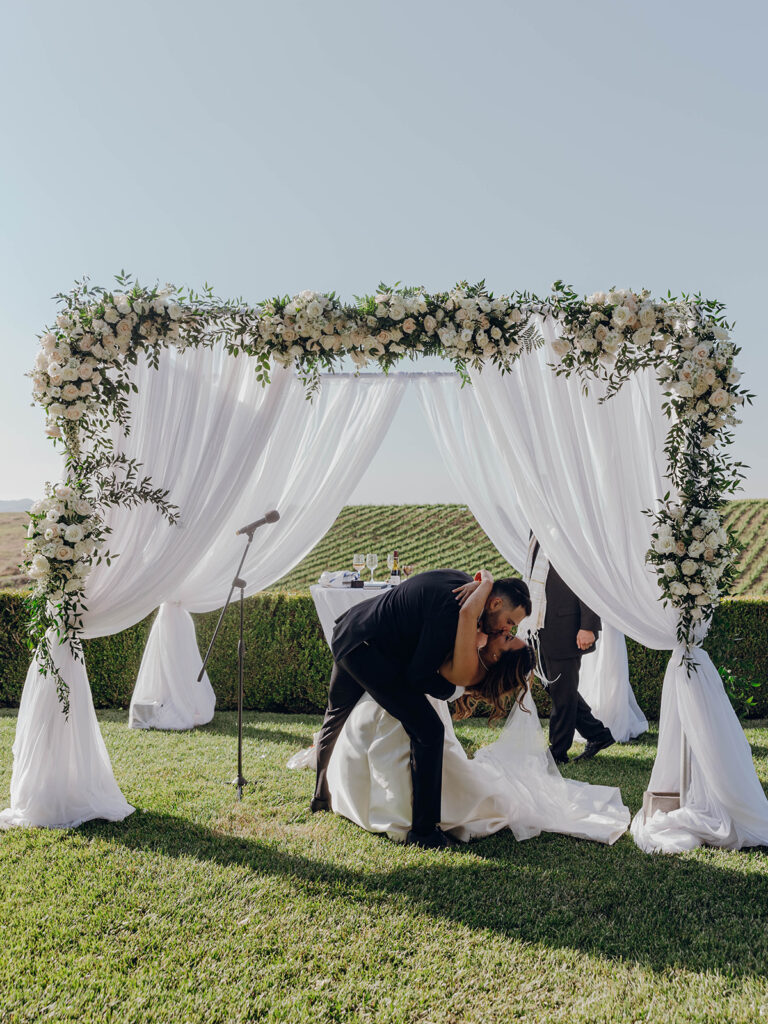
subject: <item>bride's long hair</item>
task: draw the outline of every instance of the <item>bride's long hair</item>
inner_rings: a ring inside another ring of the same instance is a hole
[[[489,705],[491,709],[489,721],[493,721],[507,715],[513,700],[527,713],[527,709],[523,707],[523,699],[533,680],[533,670],[535,666],[535,657],[533,649],[529,644],[522,648],[511,650],[502,655],[488,670],[482,682],[470,688],[455,702],[453,719],[458,721],[471,717],[479,704]]]

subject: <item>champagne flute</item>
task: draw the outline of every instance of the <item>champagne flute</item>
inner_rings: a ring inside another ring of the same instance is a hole
[[[374,571],[378,565],[378,558],[377,554],[373,553],[367,553],[365,560],[365,565],[370,569],[371,573],[371,582],[375,581],[374,580]]]
[[[360,575],[366,564],[366,557],[364,553],[354,553],[352,562],[354,570]]]
[[[391,573],[394,566],[394,553],[390,552],[387,556],[387,566]]]

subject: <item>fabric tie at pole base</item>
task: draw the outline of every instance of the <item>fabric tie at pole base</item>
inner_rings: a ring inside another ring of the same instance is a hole
[[[213,719],[216,698],[207,674],[197,683],[202,662],[197,645],[194,623],[188,611],[178,603],[166,602],[161,605],[146,645],[130,706],[129,727],[142,729],[187,730],[209,722]]]

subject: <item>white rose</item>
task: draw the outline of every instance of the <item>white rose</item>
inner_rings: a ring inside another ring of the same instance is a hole
[[[62,390],[62,398],[68,402],[74,401],[78,397],[79,393],[78,388],[72,383],[67,383]]]
[[[584,336],[580,336],[577,340],[577,347],[584,352],[591,353],[595,351],[597,347],[597,343],[593,337],[588,335]]]
[[[169,302],[167,309],[168,315],[172,321],[179,321],[182,317],[182,308],[177,302]]]
[[[713,392],[709,400],[711,405],[716,408],[726,408],[730,403],[730,399],[728,393],[721,388]]]
[[[57,317],[57,324],[62,330],[66,330],[72,327],[72,321],[70,317],[66,314],[61,313]]]
[[[729,337],[729,332],[721,327],[714,327],[713,330],[714,337],[718,340],[722,341],[726,341]]]
[[[691,398],[694,394],[693,389],[690,384],[684,381],[679,381],[672,384],[673,389],[681,398]]]
[[[111,306],[106,308],[104,315],[104,319],[107,323],[111,324],[115,324],[119,321],[120,317],[118,311],[113,307]]]
[[[403,323],[402,328],[405,333],[410,335],[415,331],[417,327],[417,323],[413,318],[409,317]]]
[[[520,309],[514,306],[509,312],[507,318],[512,324],[517,324],[521,322],[523,318],[523,315]]]
[[[612,322],[614,326],[621,330],[627,325],[632,317],[631,310],[627,307],[623,305],[615,307],[612,316]]]
[[[704,589],[700,583],[694,582],[688,585],[688,592],[694,596],[699,595],[704,593]]]
[[[675,576],[677,573],[677,564],[672,561],[668,561],[663,564],[663,569],[666,576],[671,577]]]
[[[688,591],[686,584],[676,581],[672,581],[669,586],[669,590],[672,595],[680,597],[687,595]]]
[[[389,310],[390,317],[395,320],[402,320],[405,316],[405,309],[401,302],[397,301],[392,303]]]
[[[66,582],[64,586],[64,593],[76,593],[82,589],[82,582],[76,578],[72,578]]]
[[[473,338],[473,332],[470,328],[466,328],[461,331],[460,336],[461,341],[465,344],[469,344]]]
[[[78,405],[73,405],[66,409],[64,414],[64,418],[70,421],[76,421],[82,418],[83,411]]]
[[[739,382],[742,376],[742,373],[738,371],[732,369],[727,376],[727,383],[731,384],[735,384]]]
[[[693,558],[699,558],[703,553],[706,546],[701,540],[694,540],[688,547],[688,554]]]
[[[698,567],[696,562],[689,558],[681,562],[681,570],[684,575],[689,576],[694,575],[697,571]]]
[[[34,555],[32,562],[32,567],[39,576],[48,572],[50,568],[50,564],[47,558],[41,554]]]
[[[640,309],[638,315],[642,328],[654,328],[656,324],[656,313],[653,306],[643,305]]]
[[[606,294],[603,292],[596,292],[588,297],[587,302],[590,305],[602,305],[606,303]]]
[[[652,329],[649,327],[642,327],[633,333],[633,342],[639,347],[644,347],[650,344],[652,337]]]
[[[165,298],[161,296],[159,296],[152,302],[151,307],[156,314],[161,315],[165,312],[167,306],[167,302]]]
[[[595,328],[594,336],[597,341],[601,343],[605,342],[606,338],[607,338],[609,333],[608,329],[606,325],[601,323]]]
[[[424,320],[424,328],[427,334],[432,334],[436,329],[437,323],[434,317],[430,315],[427,315]]]
[[[561,358],[567,354],[570,350],[570,344],[568,341],[561,339],[557,339],[552,344],[552,348],[556,355]]]
[[[64,533],[65,540],[71,543],[75,543],[83,539],[83,532],[81,526],[77,524],[72,524],[67,526]]]
[[[699,342],[692,350],[691,354],[694,359],[699,362],[703,362],[709,359],[710,348],[707,342]]]

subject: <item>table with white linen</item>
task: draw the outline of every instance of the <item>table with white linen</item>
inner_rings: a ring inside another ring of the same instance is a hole
[[[310,590],[323,631],[327,642],[330,648],[335,621],[345,612],[357,604],[375,597],[392,588],[388,586],[375,588],[329,587],[318,585],[312,585]]]

